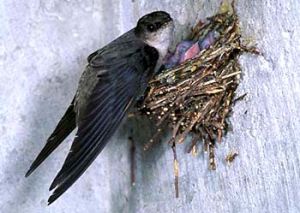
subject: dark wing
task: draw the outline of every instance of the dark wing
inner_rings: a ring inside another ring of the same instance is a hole
[[[75,128],[76,126],[76,115],[74,109],[74,99],[71,104],[58,124],[53,132],[48,139],[45,146],[44,147],[30,167],[25,176],[27,177],[45,160],[61,143]]]
[[[140,87],[145,87],[144,82],[148,81],[151,75],[148,73],[153,73],[154,67],[158,58],[158,53],[154,48],[143,45],[135,49],[136,44],[129,42],[118,48],[125,48],[126,51],[122,51],[118,56],[103,51],[93,57],[89,62],[89,68],[95,72],[99,73],[98,77],[99,79],[88,101],[83,118],[78,123],[78,131],[76,135],[70,151],[61,170],[57,175],[50,187],[50,191],[56,187],[54,192],[48,200],[49,204],[53,202],[60,196],[79,178],[95,159],[102,150],[121,122],[127,111],[141,91],[145,89]]]

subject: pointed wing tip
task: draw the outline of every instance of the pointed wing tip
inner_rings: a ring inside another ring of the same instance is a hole
[[[48,206],[50,205],[58,199],[66,190],[61,190],[63,189],[59,186],[56,185],[52,186],[51,184],[50,188],[52,188],[51,190],[55,188],[55,189],[51,196],[49,197],[48,202]]]
[[[51,191],[58,185],[53,181],[49,188],[49,191]]]
[[[25,175],[24,174],[25,178],[28,178],[30,176],[31,172],[29,171],[27,171]]]
[[[58,197],[55,190],[50,197],[48,199],[48,206],[52,204],[59,196],[58,194]],[[52,191],[55,187],[56,189],[57,184],[53,183],[55,182],[53,181],[49,188],[49,191]]]
[[[48,206],[52,204],[58,197],[53,194],[49,197],[48,202],[47,206],[48,204]]]
[[[25,177],[26,178],[30,176],[33,172],[35,169],[31,167],[30,167],[28,171],[26,172]]]
[[[32,174],[38,167],[41,163],[42,162],[37,161],[37,158],[31,165],[25,175],[26,178]]]
[[[60,185],[61,181],[61,179],[59,173],[60,175],[60,171],[54,179],[49,188],[49,191],[51,191],[59,185]]]

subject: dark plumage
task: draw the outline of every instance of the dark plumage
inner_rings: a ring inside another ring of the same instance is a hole
[[[50,186],[50,190],[56,189],[48,200],[49,204],[53,202],[65,192],[85,171],[103,149],[113,134],[116,130],[131,106],[135,103],[138,97],[143,93],[147,86],[148,81],[161,66],[162,59],[165,55],[170,44],[172,36],[173,22],[168,13],[162,11],[158,11],[147,15],[141,18],[136,27],[115,40],[101,49],[91,54],[88,58],[88,64],[81,77],[77,92],[71,104],[63,117],[47,141],[47,143],[31,166],[26,176],[30,175],[75,128],[78,127],[77,133],[72,144],[71,149],[61,169]]]

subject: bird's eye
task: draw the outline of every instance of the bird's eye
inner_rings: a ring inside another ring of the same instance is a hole
[[[151,24],[150,23],[147,27],[147,29],[151,32],[153,32],[155,29],[155,25]]]

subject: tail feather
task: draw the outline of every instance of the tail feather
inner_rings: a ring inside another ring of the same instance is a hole
[[[76,126],[76,114],[74,110],[74,106],[73,101],[72,101],[71,105],[70,105],[62,118],[51,135],[48,139],[45,146],[44,147],[32,164],[26,174],[25,177],[27,177],[45,160],[61,143],[75,128]]]

